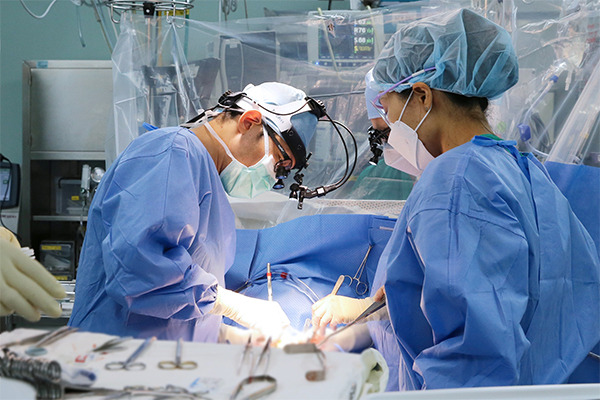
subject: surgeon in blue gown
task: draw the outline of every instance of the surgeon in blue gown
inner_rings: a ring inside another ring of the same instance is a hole
[[[420,177],[410,195],[378,264],[378,274],[385,274],[385,285],[371,299],[386,298],[390,321],[400,348],[399,390],[411,390],[464,387],[563,383],[600,340],[600,263],[595,244],[541,164],[530,154],[519,154],[513,142],[503,140],[494,133],[484,116],[489,99],[497,98],[518,81],[518,65],[508,32],[468,9],[412,22],[399,30],[386,45],[373,68],[373,87],[380,92],[375,102],[391,129],[387,144],[393,149],[384,156],[387,164]],[[356,316],[355,300],[330,295],[313,308],[313,322],[320,326],[346,323]]]
[[[235,254],[235,232],[234,215],[226,195],[252,197],[271,189],[275,181],[275,167],[283,164],[289,169],[302,155],[296,152],[302,145],[291,150],[283,136],[267,134],[264,116],[269,113],[261,106],[283,106],[296,102],[304,103],[305,93],[285,84],[270,82],[255,86],[249,85],[245,90],[246,95],[214,108],[210,117],[191,127],[153,128],[130,143],[105,174],[90,207],[87,230],[77,273],[75,304],[69,324],[84,330],[124,336],[145,337],[156,336],[160,339],[171,340],[180,338],[191,341],[217,342],[223,315],[265,336],[276,336],[290,323],[278,303],[249,298],[225,289],[224,274],[231,265]],[[294,131],[297,140],[308,144],[316,126],[317,116],[307,115],[314,124],[304,124],[311,129]]]

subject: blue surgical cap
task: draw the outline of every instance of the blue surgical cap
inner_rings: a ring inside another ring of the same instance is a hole
[[[468,9],[461,9],[453,12],[426,18],[407,24],[395,33],[386,44],[379,56],[373,69],[373,84],[370,88],[380,91],[387,89],[408,76],[425,68],[432,67],[436,69],[414,77],[405,84],[400,85],[393,90],[400,92],[410,87],[410,83],[423,82],[435,89],[473,97],[497,98],[518,82],[518,64],[509,33],[489,20]]]

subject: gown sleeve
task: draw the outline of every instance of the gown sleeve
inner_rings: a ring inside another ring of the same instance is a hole
[[[201,204],[212,201],[206,159],[203,163],[190,155],[188,149],[174,148],[152,156],[135,158],[124,162],[119,166],[102,205],[102,219],[109,233],[102,243],[103,264],[106,271],[106,290],[108,295],[132,313],[162,318],[190,319],[200,317],[210,311],[216,298],[217,278],[207,270],[214,266],[206,265],[210,260],[203,251],[208,246],[202,243],[193,258],[188,250],[194,241],[204,241],[211,232],[198,232],[201,225],[210,231],[210,227],[199,222],[204,216],[200,212],[209,209]]]
[[[430,208],[419,212],[408,222],[407,235],[423,271],[423,282],[420,307],[433,335],[433,346],[423,349],[415,358],[413,370],[423,378],[423,389],[476,386],[494,386],[509,385],[518,382],[519,363],[529,344],[520,323],[526,311],[528,300],[528,244],[516,218],[504,213],[505,209],[487,204],[478,204],[466,188],[452,193],[453,207]]]

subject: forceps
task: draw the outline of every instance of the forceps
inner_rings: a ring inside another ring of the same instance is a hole
[[[253,361],[252,356],[252,350],[251,335],[250,335],[245,346],[238,366],[237,373],[239,375],[247,358],[250,358],[250,364],[252,365]]]
[[[368,284],[360,280],[365,268],[367,259],[373,246],[369,244],[369,247],[359,267],[353,277],[351,277],[348,275],[341,275],[342,277],[350,279],[349,286],[352,286],[353,282],[356,281],[356,285],[355,290],[356,294],[360,296],[364,295],[368,290]]]
[[[197,363],[194,361],[181,361],[182,345],[183,340],[180,338],[177,342],[175,361],[160,361],[158,364],[159,368],[168,370],[179,369],[183,369],[188,370],[197,368]]]
[[[105,365],[105,369],[110,370],[120,370],[122,369],[130,371],[131,370],[144,370],[146,366],[143,362],[134,362],[156,339],[155,335],[154,337],[147,338],[134,352],[126,361],[120,361],[110,362]]]
[[[264,346],[259,356],[255,366],[251,369],[250,376],[253,376],[254,371],[259,369],[264,359],[266,361],[264,370],[266,374],[266,372],[268,369],[270,358],[270,353],[271,337],[269,337]]]
[[[43,355],[47,353],[47,349],[41,346],[48,345],[72,333],[76,332],[79,328],[75,328],[66,326],[58,329],[45,335],[37,342],[25,350],[26,355],[35,356]]]
[[[111,339],[105,342],[99,346],[91,350],[91,352],[96,353],[105,353],[123,350],[125,348],[120,346],[124,342],[133,338],[129,336],[127,337],[119,337]]]

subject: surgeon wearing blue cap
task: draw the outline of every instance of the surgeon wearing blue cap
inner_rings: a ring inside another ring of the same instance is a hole
[[[318,117],[306,106],[306,94],[300,90],[277,82],[268,82],[257,86],[249,85],[240,93],[224,93],[217,106],[201,114],[184,127],[158,128],[147,126],[150,130],[131,142],[105,174],[90,207],[86,234],[78,269],[74,309],[69,324],[84,330],[122,336],[147,337],[155,336],[160,339],[216,342],[220,334],[222,315],[267,337],[277,337],[290,322],[278,303],[246,297],[224,288],[224,274],[231,265],[235,254],[235,233],[234,215],[226,195],[249,198],[270,190],[290,169],[302,167],[306,161],[306,146],[314,133]],[[272,113],[278,108],[286,110],[287,119]],[[282,121],[288,124],[280,129]]]
[[[400,349],[399,390],[410,390],[465,387],[563,383],[600,340],[600,261],[593,241],[545,170],[531,154],[521,154],[512,141],[504,141],[493,132],[485,116],[488,100],[499,97],[518,81],[518,64],[509,33],[470,10],[463,9],[407,24],[388,41],[373,69],[371,86],[379,92],[373,103],[390,127],[386,163],[419,177],[407,201],[377,268],[384,285],[371,300],[386,299],[391,324]],[[328,296],[313,308],[313,322],[319,326],[348,322],[364,309],[365,304],[340,296]]]

